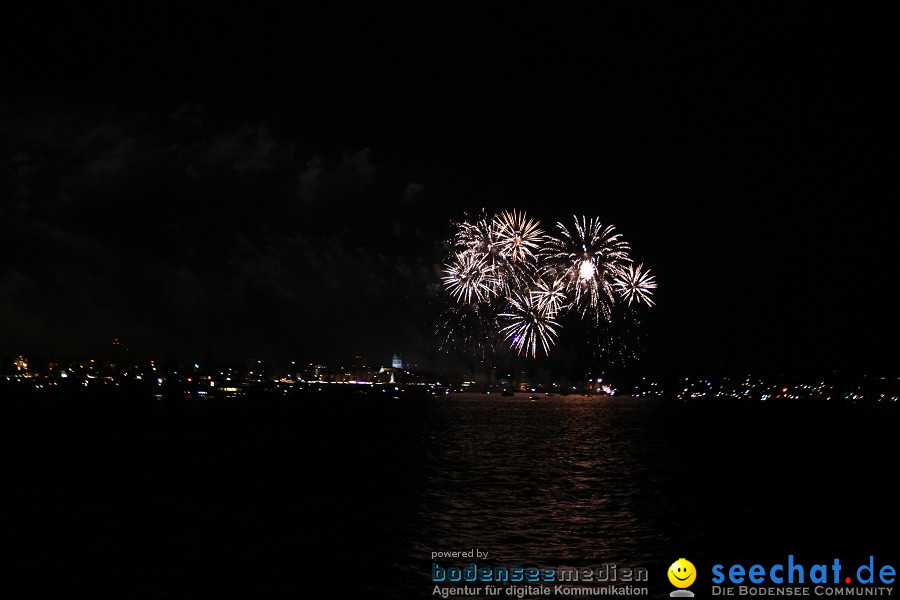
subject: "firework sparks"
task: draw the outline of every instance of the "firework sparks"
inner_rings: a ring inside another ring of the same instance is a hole
[[[488,257],[492,261],[501,254],[500,241],[500,236],[495,219],[482,219],[474,223],[464,222],[459,224],[459,230],[456,236],[456,245],[462,249],[469,250],[484,257]]]
[[[642,264],[635,267],[629,254],[630,247],[612,225],[603,225],[598,218],[575,217],[572,225],[557,223],[558,235],[547,235],[539,228],[540,222],[514,209],[472,222],[460,222],[453,240],[454,253],[444,270],[443,285],[457,303],[446,311],[440,329],[445,345],[475,348],[482,356],[489,347],[495,349],[500,335],[520,354],[536,358],[539,349],[548,355],[561,327],[560,321],[571,318],[590,335],[598,335],[596,347],[613,344],[618,321],[631,318],[631,311],[619,309],[634,304],[654,305],[653,291],[657,286],[654,276]]]
[[[548,311],[548,313],[554,315],[560,312],[565,305],[566,299],[566,292],[565,294],[566,283],[563,278],[548,276],[544,276],[536,281],[536,288],[530,292],[536,299],[539,306]]]
[[[501,229],[501,219],[496,216],[491,219],[484,218],[474,223],[465,222],[460,224],[455,240],[456,247],[482,259],[490,275],[484,282],[489,288],[491,294],[499,296],[506,295],[512,290],[528,285],[534,270],[534,261],[513,260],[509,251],[504,251],[504,235]],[[533,230],[529,230],[531,236],[527,241],[532,243],[536,234]]]
[[[556,224],[562,236],[558,238],[552,237],[547,240],[547,258],[567,284],[567,291],[574,295],[574,304],[580,308],[583,315],[593,310],[596,321],[602,315],[609,320],[612,306],[615,301],[614,282],[631,260],[628,253],[629,247],[612,225],[603,226],[599,219],[582,217],[580,221],[576,216],[572,229],[561,223]]]
[[[638,303],[643,302],[650,306],[654,306],[654,302],[652,298],[653,291],[657,286],[654,276],[650,273],[650,269],[643,270],[643,264],[638,265],[635,269],[634,265],[629,264],[625,270],[619,275],[615,281],[615,285],[620,295],[627,300],[629,307],[633,301]]]
[[[485,258],[472,252],[459,252],[452,263],[445,265],[445,275],[442,279],[445,286],[453,297],[464,303],[481,302],[491,293],[490,280],[490,269],[486,263]]]
[[[501,250],[500,233],[497,227],[496,219],[485,219],[472,223],[464,222],[459,225],[459,230],[455,239],[456,246],[464,252],[480,258],[492,276],[483,283],[489,286],[490,293],[500,295],[507,293],[513,286],[517,284],[522,270],[518,265],[513,266]]]
[[[484,358],[497,341],[496,333],[499,327],[497,317],[497,308],[490,303],[480,303],[468,304],[455,302],[443,311],[435,332],[441,341],[440,345],[442,349],[455,348],[464,352],[470,356]]]
[[[512,261],[519,261],[534,260],[536,252],[540,250],[544,232],[538,228],[540,222],[527,217],[524,211],[520,213],[514,209],[510,211],[505,211],[494,218],[494,225],[498,235],[498,243],[501,253]]]
[[[534,359],[539,345],[545,354],[549,354],[550,348],[555,342],[558,325],[554,317],[546,308],[541,306],[532,294],[515,292],[508,298],[510,312],[499,314],[501,318],[509,319],[510,323],[504,327],[500,331],[519,354],[530,354]]]

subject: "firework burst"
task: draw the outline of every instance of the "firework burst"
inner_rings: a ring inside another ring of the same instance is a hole
[[[473,223],[465,222],[459,224],[455,242],[457,247],[465,250],[469,250],[493,262],[501,255],[500,236],[495,219],[488,219],[484,218]]]
[[[627,300],[629,307],[634,302],[641,303],[645,303],[649,306],[656,305],[652,298],[653,291],[657,286],[654,276],[650,273],[650,269],[643,270],[643,263],[634,268],[633,264],[629,264],[615,280],[615,286],[621,297]]]
[[[535,358],[539,346],[545,354],[549,354],[550,348],[555,342],[559,325],[547,308],[540,305],[535,296],[530,293],[513,292],[508,299],[509,305],[509,312],[501,313],[500,317],[508,320],[509,324],[502,328],[500,332],[520,354],[530,355]]]
[[[538,305],[547,310],[549,313],[554,315],[560,312],[566,305],[566,283],[564,279],[550,275],[545,275],[537,280],[535,289],[530,292],[536,299]]]
[[[632,318],[631,304],[654,305],[653,290],[657,287],[654,276],[641,264],[635,267],[629,253],[630,247],[612,225],[603,225],[598,218],[576,217],[571,225],[557,223],[558,235],[547,235],[539,228],[540,222],[515,209],[474,221],[459,223],[453,241],[454,252],[442,278],[445,288],[456,303],[445,311],[440,331],[445,345],[472,347],[476,340],[481,353],[503,338],[520,354],[536,358],[539,349],[548,355],[562,327],[559,320],[570,319],[587,334],[597,336],[596,349],[611,347],[617,331],[624,329],[614,322]]]
[[[473,223],[464,222],[459,225],[454,244],[459,250],[479,257],[491,275],[483,281],[489,288],[492,295],[503,296],[520,287],[527,286],[532,279],[535,268],[534,253],[528,254],[531,250],[541,232],[533,227],[533,220],[524,221],[529,236],[516,248],[514,238],[510,241],[505,223],[500,217],[495,216],[491,219],[483,218]],[[514,259],[513,256],[531,257],[532,260]]]
[[[443,280],[445,286],[452,296],[462,303],[482,302],[491,292],[491,270],[486,263],[485,258],[469,251],[456,253],[454,261],[445,265]]]
[[[611,316],[612,305],[615,301],[614,282],[630,262],[629,247],[612,225],[603,226],[599,219],[582,217],[581,221],[576,217],[572,228],[560,223],[556,224],[562,237],[550,237],[547,241],[547,259],[551,267],[566,283],[566,291],[574,295],[573,304],[579,308],[583,316],[592,312],[598,322],[601,315],[608,320]]]
[[[462,251],[479,258],[490,272],[492,276],[485,282],[489,287],[491,294],[502,295],[517,285],[519,279],[523,274],[524,265],[512,265],[501,249],[501,238],[496,219],[483,218],[473,223],[464,222],[460,224],[455,240],[455,246]]]
[[[494,217],[494,226],[498,234],[498,244],[501,253],[512,261],[526,261],[535,259],[535,253],[540,250],[544,232],[538,228],[540,222],[527,217],[524,211],[520,213],[514,209],[510,211],[505,211]]]

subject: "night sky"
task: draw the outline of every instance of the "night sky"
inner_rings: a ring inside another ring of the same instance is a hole
[[[450,222],[483,209],[524,208],[549,226],[576,213],[615,224],[631,243],[634,257],[654,269],[659,285],[656,308],[643,311],[643,366],[652,370],[757,369],[781,372],[846,370],[897,374],[896,222],[890,216],[897,197],[897,140],[889,122],[896,111],[897,42],[890,15],[787,8],[726,13],[647,5],[626,12],[586,3],[505,4],[486,12],[483,3],[429,6],[427,11],[399,5],[342,6],[326,11],[294,6],[292,13],[228,12],[210,7],[170,12],[152,3],[141,10],[129,4],[95,13],[11,15],[4,27],[0,122],[0,355],[85,356],[123,338],[134,356],[153,357],[341,361],[360,353],[383,365],[395,351],[422,365],[438,366],[431,332]]]

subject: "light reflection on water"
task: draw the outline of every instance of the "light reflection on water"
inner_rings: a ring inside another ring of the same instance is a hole
[[[502,399],[471,396],[433,402],[423,416],[422,437],[412,463],[422,469],[411,491],[415,510],[408,520],[409,564],[427,572],[431,550],[479,548],[491,552],[492,564],[543,566],[595,566],[605,563],[653,568],[657,574],[650,587],[663,592],[665,567],[679,556],[692,555],[698,564],[729,555],[777,556],[838,547],[845,551],[856,540],[864,539],[859,552],[894,547],[882,524],[898,522],[888,498],[879,492],[881,477],[871,458],[899,455],[894,413],[873,414],[848,409],[746,406],[697,406],[627,398],[603,399],[575,396]],[[851,469],[863,485],[854,491],[832,484],[836,465]],[[855,515],[851,523],[834,521],[835,507]]]
[[[651,568],[651,589],[666,592],[662,573],[673,559],[686,555],[702,570],[713,561],[782,559],[789,553],[820,558],[858,553],[894,555],[898,519],[885,468],[899,460],[896,411],[852,407],[706,406],[623,398],[603,399],[572,396],[499,398],[495,396],[455,395],[443,398],[391,400],[315,396],[276,402],[233,402],[88,410],[75,405],[6,407],[5,434],[12,465],[7,475],[7,497],[13,500],[9,536],[19,550],[11,566],[30,590],[96,594],[115,589],[121,596],[189,598],[204,593],[358,595],[403,598],[430,596],[431,552],[478,548],[491,553],[487,566],[598,566],[604,563]]]

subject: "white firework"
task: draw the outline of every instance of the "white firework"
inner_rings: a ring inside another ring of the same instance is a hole
[[[503,327],[500,331],[518,353],[536,357],[538,346],[542,349],[545,354],[549,354],[550,348],[554,344],[558,326],[553,314],[546,308],[539,304],[536,297],[529,293],[514,292],[508,297],[509,307],[509,312],[501,313],[499,317],[509,320],[509,324]]]
[[[520,269],[511,268],[507,259],[501,251],[500,242],[500,234],[494,219],[482,219],[474,223],[464,222],[459,224],[459,229],[456,238],[456,246],[466,252],[482,258],[485,266],[490,272],[491,276],[486,282],[492,294],[501,295],[507,292],[516,283],[510,281],[510,277],[516,278]]]
[[[566,303],[566,282],[564,278],[545,275],[537,280],[535,289],[531,290],[531,295],[536,298],[538,305],[547,310],[550,314],[555,315],[561,311]]]
[[[510,211],[505,211],[494,217],[495,228],[498,233],[498,241],[500,252],[512,261],[519,261],[534,260],[536,253],[540,251],[544,232],[537,226],[541,223],[528,217],[524,211],[519,212],[514,209]]]
[[[494,219],[482,219],[473,223],[463,222],[458,225],[459,229],[456,236],[456,245],[461,248],[489,258],[490,262],[501,254],[500,241],[500,235]]]
[[[619,276],[615,279],[615,285],[621,297],[627,299],[629,307],[634,302],[641,303],[645,303],[649,306],[654,306],[655,303],[652,298],[653,290],[657,288],[655,277],[651,274],[650,269],[643,270],[643,263],[634,268],[633,264],[629,264]]]
[[[642,264],[635,267],[629,254],[630,247],[613,226],[604,226],[598,218],[575,217],[569,226],[557,222],[558,234],[548,236],[539,228],[540,222],[515,209],[472,222],[459,223],[453,241],[454,251],[442,277],[445,288],[457,302],[446,311],[440,330],[445,342],[479,350],[484,355],[492,346],[491,337],[500,333],[520,355],[536,356],[539,350],[548,355],[561,327],[557,320],[565,318],[570,311],[578,314],[586,331],[611,332],[617,303],[654,305],[655,276]]]
[[[443,280],[445,286],[452,296],[459,301],[467,303],[480,302],[487,298],[491,292],[491,270],[484,257],[469,251],[456,253],[454,261],[445,265]]]
[[[504,239],[500,227],[500,220],[496,216],[491,219],[482,219],[474,223],[465,222],[461,223],[455,240],[456,247],[483,258],[486,268],[490,270],[490,278],[486,281],[493,295],[502,296],[508,294],[511,290],[528,285],[533,275],[535,261],[512,260],[511,255],[503,250]]]
[[[604,226],[598,218],[575,218],[574,227],[570,228],[561,223],[557,224],[562,237],[549,237],[546,251],[548,263],[566,283],[566,289],[574,295],[574,304],[579,307],[583,315],[592,312],[598,322],[601,314],[607,319],[611,318],[612,307],[615,302],[614,283],[631,261],[628,253],[629,247],[612,225]]]

